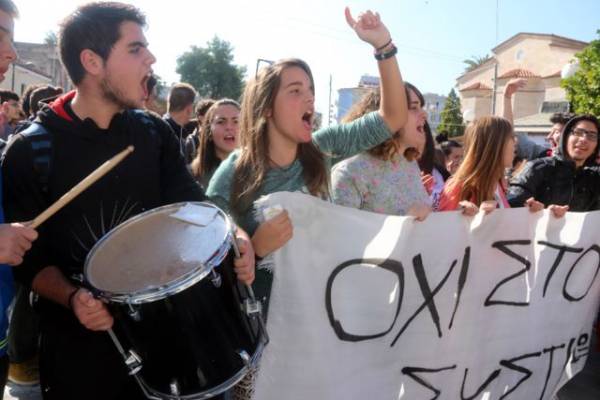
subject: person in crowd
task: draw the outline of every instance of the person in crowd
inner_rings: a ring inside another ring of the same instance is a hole
[[[461,209],[467,215],[473,215],[480,209],[488,213],[497,208],[510,208],[507,198],[504,176],[505,169],[511,167],[514,157],[515,139],[512,124],[505,118],[493,116],[487,116],[475,120],[467,128],[465,135],[465,143],[466,153],[462,163],[454,175],[447,181],[440,200],[439,211],[445,211]],[[544,208],[543,204],[530,195],[518,206],[527,206],[534,213]],[[562,216],[567,210],[563,207],[552,205],[552,210],[555,216]]]
[[[192,174],[203,188],[207,188],[209,182],[215,171],[222,161],[228,157],[230,153],[238,147],[239,143],[239,123],[240,105],[235,101],[231,99],[223,99],[215,102],[209,109],[204,118],[204,124],[201,130],[199,144],[197,154],[191,165]]]
[[[518,91],[523,89],[527,86],[528,80],[525,78],[513,78],[507,82],[504,89],[503,104],[503,117],[507,120],[514,126],[513,104],[513,99],[515,95]]]
[[[337,204],[390,215],[410,215],[422,221],[431,210],[429,203],[429,197],[421,181],[420,170],[416,160],[420,150],[425,144],[424,127],[426,116],[414,85],[404,82],[408,104],[408,119],[406,125],[398,131],[388,140],[366,151],[340,162],[333,168],[331,177],[332,187],[332,199]],[[376,90],[367,94],[350,111],[344,122],[350,122],[379,108],[380,97]]]
[[[418,161],[422,176],[421,179],[430,199],[430,203],[433,211],[437,211],[442,190],[446,181],[450,177],[450,173],[446,169],[444,155],[442,151],[435,146],[433,135],[430,127],[427,121],[424,126],[425,140],[425,147],[419,152],[421,153]],[[417,91],[421,100],[423,96]]]
[[[369,11],[361,14],[356,21],[346,7],[346,19],[359,38],[373,46],[381,78],[381,100],[379,109],[350,123],[330,126],[313,133],[314,103],[314,82],[309,65],[298,59],[281,60],[264,68],[246,85],[243,96],[240,123],[241,149],[232,153],[218,168],[209,184],[207,194],[217,205],[232,212],[237,223],[251,234],[256,256],[264,257],[283,246],[292,236],[293,228],[287,212],[283,211],[276,216],[261,223],[254,210],[253,204],[260,196],[279,191],[300,191],[323,198],[329,198],[329,174],[333,164],[385,141],[406,124],[408,111],[405,90],[395,56],[397,52],[387,28],[376,14]],[[258,269],[254,289],[257,297],[263,300],[265,314],[273,276],[264,269]]]
[[[45,85],[41,84],[33,86],[27,88],[31,89],[27,94],[27,100],[22,103],[27,105],[27,118],[19,122],[15,127],[13,134],[18,133],[28,128],[36,117],[37,113],[43,104],[49,103],[55,100],[63,93],[63,89],[59,87],[55,87],[51,85]]]
[[[4,211],[0,204],[0,394],[4,392],[8,374],[9,364],[9,358],[7,354],[7,348],[8,308],[12,300],[14,292],[12,271],[10,266],[16,266],[21,264],[26,251],[31,248],[31,243],[38,237],[35,230],[18,223],[8,224],[4,223]],[[9,0],[0,0],[0,81],[4,80],[4,75],[9,68],[10,64],[16,60],[17,56],[13,45],[14,35],[14,20],[18,15],[18,11],[14,3]],[[17,101],[13,95],[8,101]]]
[[[573,113],[564,113],[556,112],[550,118],[550,122],[553,124],[545,140],[550,144],[551,152],[546,154],[546,156],[551,156],[557,154],[558,152],[560,141],[560,137],[567,122],[575,116]]]
[[[215,99],[202,99],[196,104],[195,111],[196,121],[196,125],[192,133],[186,138],[185,145],[185,154],[186,162],[190,164],[197,154],[198,148],[200,144],[200,139],[205,116],[211,106],[215,103]]]
[[[439,144],[444,156],[444,162],[446,170],[452,175],[457,171],[463,159],[464,154],[464,150],[461,144],[454,140],[447,140]]]
[[[10,322],[9,339],[9,356],[10,360],[9,375],[9,381],[23,385],[30,385],[39,383],[38,349],[39,337],[39,319],[37,313],[33,310],[30,299],[30,292],[29,288],[17,282],[15,286],[15,297]],[[15,129],[15,133],[21,132],[30,126],[41,106],[54,100],[63,92],[62,88],[49,85],[36,85],[28,96],[29,113],[33,118],[22,121]]]
[[[38,349],[39,337],[39,319],[37,313],[33,310],[30,299],[30,291],[28,287],[16,282],[15,287],[15,297],[10,322],[9,339],[9,356],[10,360],[9,375],[9,381],[23,385],[30,385],[39,383]],[[37,85],[29,95],[28,105],[30,114],[34,119],[41,106],[54,100],[63,92],[62,88],[49,85]],[[15,133],[21,132],[31,125],[31,120],[27,119],[19,124],[15,129]]]
[[[36,116],[31,112],[30,103],[30,99],[32,92],[38,88],[43,86],[43,84],[31,84],[33,85],[28,85],[24,91],[21,98],[21,108],[25,114],[27,119],[31,119]]]
[[[529,160],[551,156],[554,152],[558,144],[557,140],[565,123],[573,116],[569,114],[555,113],[550,119],[553,125],[546,139],[550,146],[549,148],[536,143],[525,135],[518,136],[516,151],[516,157],[520,159]],[[504,90],[503,117],[510,121],[514,127],[513,106],[513,100],[515,95],[518,91],[523,89],[527,86],[528,80],[524,78],[514,78],[507,82]]]
[[[103,302],[94,298],[79,281],[87,254],[103,234],[124,220],[150,209],[180,201],[203,201],[205,196],[188,171],[179,149],[179,144],[169,125],[158,116],[140,110],[147,95],[147,84],[155,59],[144,36],[145,16],[134,6],[115,2],[98,2],[82,5],[62,22],[59,34],[59,47],[61,59],[75,88],[41,110],[31,128],[16,135],[6,151],[2,166],[6,213],[9,220],[31,220],[103,163],[130,145],[136,150],[120,164],[73,200],[39,228],[40,236],[26,255],[22,267],[15,270],[16,277],[39,295],[38,305],[41,331],[40,364],[41,393],[45,400],[146,399],[135,380],[129,375],[120,353],[105,331],[113,326],[113,316]],[[254,279],[254,255],[249,237],[239,229],[235,232],[242,256],[234,261],[238,279],[249,285]]]
[[[7,141],[9,136],[13,134],[16,125],[21,119],[20,97],[15,92],[8,90],[0,90],[0,119],[2,123],[0,127],[0,139]]]
[[[195,99],[197,95],[196,91],[190,84],[184,83],[176,83],[170,90],[167,101],[167,113],[163,117],[175,133],[180,143],[180,148],[182,155],[184,153],[185,138],[192,132],[185,129],[192,115],[194,108]]]
[[[40,109],[42,105],[50,103],[59,97],[63,93],[63,89],[60,87],[55,87],[51,85],[43,85],[34,90],[31,94],[30,99],[30,109],[31,113],[35,116]]]
[[[512,206],[522,206],[528,198],[533,197],[545,205],[556,204],[566,207],[571,211],[591,211],[600,209],[600,175],[595,160],[599,150],[598,139],[599,123],[597,117],[590,115],[578,115],[567,122],[560,137],[558,149],[553,156],[538,159],[528,162],[523,170],[516,178],[511,181],[508,193],[508,200]]]

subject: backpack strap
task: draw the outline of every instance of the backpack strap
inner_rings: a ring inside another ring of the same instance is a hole
[[[49,180],[52,158],[52,136],[44,126],[37,122],[32,122],[30,126],[19,133],[21,135],[27,139],[31,146],[33,153],[33,168],[37,175],[41,190],[44,195],[48,195],[49,185]]]

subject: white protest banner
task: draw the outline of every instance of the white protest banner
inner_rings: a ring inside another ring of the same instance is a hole
[[[526,209],[497,210],[488,215],[468,218],[457,212],[434,213],[423,222],[403,217],[390,217],[333,205],[299,193],[275,193],[262,201],[262,206],[281,206],[290,213],[294,228],[294,238],[274,255],[274,279],[267,324],[270,340],[260,363],[254,400],[441,399],[550,399],[559,388],[583,367],[590,347],[591,328],[600,301],[600,234],[600,213],[571,213],[558,220],[545,211],[533,214]]]

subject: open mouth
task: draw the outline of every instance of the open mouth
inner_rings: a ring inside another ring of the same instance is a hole
[[[234,135],[225,135],[223,139],[226,143],[234,144],[236,139],[236,136]]]
[[[144,99],[148,99],[149,95],[148,84],[149,80],[152,75],[152,72],[149,72],[149,73],[145,75],[141,82],[141,84],[143,96]]]
[[[425,134],[424,125],[418,125],[417,127],[417,131],[422,134]]]
[[[313,113],[313,111],[309,110],[302,115],[302,119],[304,126],[308,129],[312,129]]]

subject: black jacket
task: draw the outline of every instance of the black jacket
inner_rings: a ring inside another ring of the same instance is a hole
[[[570,211],[591,211],[600,209],[600,174],[597,166],[585,166],[576,170],[574,161],[566,160],[561,156],[552,156],[538,159],[528,162],[525,168],[510,184],[507,197],[511,207],[522,207],[528,198],[533,197],[547,206],[551,204],[564,205],[569,205]]]
[[[128,111],[115,115],[108,129],[99,129],[91,119],[81,121],[70,109],[72,94],[68,94],[37,114],[40,122],[52,136],[47,193],[44,192],[34,166],[34,145],[30,138],[19,132],[9,145],[2,163],[5,213],[8,221],[27,221],[32,219],[103,163],[129,145],[133,145],[136,150],[105,176],[76,198],[39,228],[39,237],[14,275],[28,285],[38,271],[48,265],[57,265],[67,277],[81,272],[87,253],[99,238],[120,222],[146,210],[174,202],[200,200],[206,198],[188,171],[179,150],[179,146],[169,126],[159,118],[141,111]]]
[[[567,156],[568,152],[567,147],[568,139],[574,126],[581,120],[586,120],[587,116],[580,116],[572,119],[566,124],[561,135],[559,147],[556,155],[538,159],[528,162],[524,169],[510,184],[507,199],[512,207],[522,207],[528,198],[533,197],[547,206],[552,204],[563,205],[569,205],[569,210],[582,212],[600,209],[600,173],[599,166],[594,162],[599,148],[598,141],[592,155],[587,159],[582,167],[576,168],[575,163]]]

